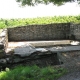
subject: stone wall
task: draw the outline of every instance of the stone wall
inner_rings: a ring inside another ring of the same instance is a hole
[[[8,37],[9,41],[33,41],[44,40],[48,41],[46,40],[64,40],[68,39],[73,40],[80,40],[80,24],[66,23],[56,23],[52,24],[40,25],[31,25],[19,27],[12,28],[8,28]]]
[[[56,23],[52,24],[40,25],[30,25],[21,27],[9,28],[8,29],[8,35],[9,41],[30,41],[35,40],[33,41],[42,40],[59,40],[68,39],[70,31],[70,23]]]
[[[8,44],[8,36],[7,32],[8,34],[7,29],[5,29],[1,32],[0,37],[0,56],[1,58],[5,56],[5,52],[7,48]]]
[[[73,35],[69,37],[75,38],[75,40],[80,40],[80,24],[75,24],[71,23],[70,28],[70,35]]]

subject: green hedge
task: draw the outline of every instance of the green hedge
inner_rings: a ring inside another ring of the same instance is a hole
[[[31,18],[17,19],[0,19],[0,29],[5,28],[11,27],[22,26],[26,25],[39,24],[44,24],[57,23],[66,23],[71,22],[76,23],[80,23],[80,15],[76,16],[61,16],[55,17],[57,16],[51,17],[44,17],[40,18],[42,17],[35,18]]]

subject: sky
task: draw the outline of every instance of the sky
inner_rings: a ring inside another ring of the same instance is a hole
[[[22,7],[19,5],[20,4],[15,1],[17,0],[0,0],[0,18],[29,18],[42,17],[51,16],[49,17],[54,16],[60,16],[75,15],[80,15],[80,5],[79,5],[76,3],[67,3],[64,5],[57,7],[59,6],[55,6],[52,4],[47,5],[41,4],[38,5],[33,7],[31,6],[32,7],[28,6]]]

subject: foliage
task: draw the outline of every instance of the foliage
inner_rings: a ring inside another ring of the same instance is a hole
[[[21,3],[22,6],[29,5],[30,6],[32,6],[42,3],[40,4],[44,3],[42,4],[47,4],[52,3],[56,5],[61,5],[67,2],[73,2],[77,0],[17,0],[16,1]],[[79,3],[80,1],[78,0],[76,1]]]
[[[22,26],[28,25],[39,24],[44,24],[57,23],[66,23],[71,22],[76,23],[80,23],[80,16],[57,16],[59,17],[53,16],[55,17],[44,17],[40,18],[42,17],[35,18],[31,18],[17,19],[0,19],[0,29],[5,28],[13,27]]]
[[[15,68],[14,69],[0,72],[0,80],[54,80],[58,78],[68,72],[66,71],[68,70],[66,70],[62,68],[55,68],[48,66],[50,67],[41,68],[37,66],[19,66]]]

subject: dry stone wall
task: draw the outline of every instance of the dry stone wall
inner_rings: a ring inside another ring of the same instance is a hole
[[[69,37],[75,38],[75,40],[80,40],[80,24],[75,24],[71,23],[70,28],[70,35],[73,35]]]
[[[40,25],[31,25],[18,27],[12,28],[8,28],[8,37],[9,41],[33,41],[44,40],[48,41],[46,40],[64,40],[68,39],[73,40],[80,40],[80,24],[66,23],[56,23],[52,24]]]
[[[40,25],[30,25],[21,27],[9,28],[8,29],[8,35],[9,41],[30,41],[45,40],[58,40],[67,39],[69,37],[70,29],[70,23],[56,23],[58,24],[54,23],[56,24],[52,24]]]
[[[8,36],[7,32],[8,34],[7,29],[5,29],[1,32],[0,37],[0,58],[1,58],[5,56],[5,52],[7,48],[8,44]]]

